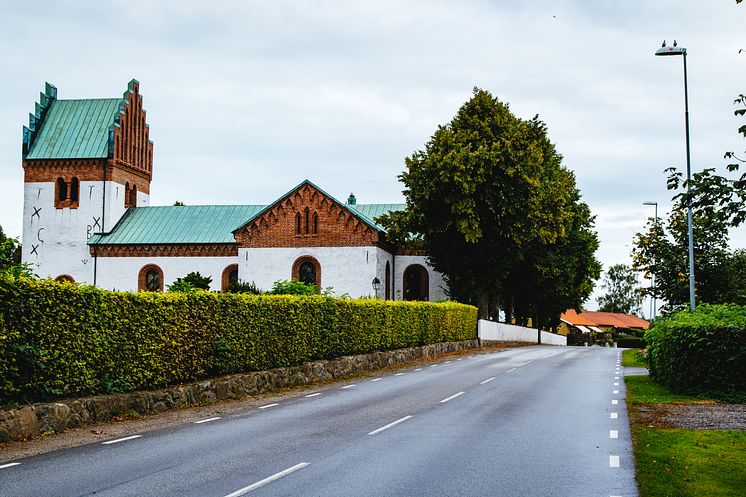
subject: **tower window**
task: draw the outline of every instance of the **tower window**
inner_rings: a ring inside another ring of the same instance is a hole
[[[136,185],[133,184],[130,193],[129,207],[136,207],[137,205],[137,189]]]
[[[57,179],[56,184],[57,195],[56,196],[58,202],[63,202],[67,200],[68,195],[68,191],[67,184],[62,177]]]
[[[75,204],[76,208],[79,200],[79,181],[77,177],[73,177],[71,182],[70,189],[70,197],[71,203]]]

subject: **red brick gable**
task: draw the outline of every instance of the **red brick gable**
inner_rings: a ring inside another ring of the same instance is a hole
[[[238,247],[250,248],[372,246],[379,244],[379,232],[343,205],[307,181],[276,201],[245,225],[236,230],[235,236]]]
[[[125,97],[122,113],[117,124],[114,128],[113,147],[113,160],[116,165],[137,172],[146,177],[149,182],[152,174],[153,146],[149,139],[149,128],[146,122],[146,114],[142,106],[142,98],[139,92],[139,83],[134,80],[129,84]]]

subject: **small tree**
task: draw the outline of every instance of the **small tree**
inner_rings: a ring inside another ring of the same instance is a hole
[[[183,277],[176,280],[172,285],[168,285],[167,290],[170,292],[188,292],[198,290],[202,290],[209,291],[212,278],[208,276],[203,276],[198,272],[191,272]]]
[[[606,294],[598,299],[599,310],[603,312],[611,312],[629,314],[639,314],[641,309],[642,297],[641,289],[638,283],[637,275],[631,267],[624,264],[617,264],[609,267],[604,278],[602,288],[606,290]]]
[[[16,238],[7,238],[0,225],[0,273],[9,274],[16,276],[34,277],[30,264],[21,262],[21,245]]]

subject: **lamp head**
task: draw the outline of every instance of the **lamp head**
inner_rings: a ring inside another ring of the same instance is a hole
[[[672,46],[667,46],[666,41],[664,40],[661,47],[655,53],[656,56],[686,55],[686,48],[678,47],[678,43],[675,39]]]
[[[659,203],[652,201],[647,201],[642,203],[644,204],[642,205],[657,206],[658,204]]]

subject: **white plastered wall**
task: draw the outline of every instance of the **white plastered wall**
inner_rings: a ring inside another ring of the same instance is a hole
[[[384,268],[379,262],[384,251],[374,245],[364,247],[314,247],[292,248],[240,248],[238,257],[239,277],[242,281],[253,282],[262,290],[269,290],[276,280],[290,280],[292,276],[292,268],[295,261],[302,256],[309,256],[318,260],[321,272],[321,289],[332,287],[336,296],[346,294],[354,298],[374,295],[372,283],[375,276],[383,283]]]
[[[93,282],[93,265],[87,241],[92,234],[101,232],[102,226],[108,232],[121,217],[125,210],[123,196],[124,186],[113,182],[106,182],[106,211],[102,210],[104,189],[101,181],[80,181],[78,207],[58,209],[54,207],[55,184],[51,182],[24,183],[24,211],[22,245],[22,260],[31,264],[34,271],[40,277],[56,277],[65,274],[70,276],[77,282]],[[146,205],[150,202],[147,194],[138,195],[138,205]]]
[[[223,271],[230,265],[237,262],[236,257],[97,257],[97,286],[110,290],[129,291],[138,291],[138,277],[141,269],[146,265],[154,264],[160,267],[163,272],[164,290],[178,278],[185,276],[191,272],[198,272],[203,276],[212,276],[211,291],[220,291],[221,289]]]

